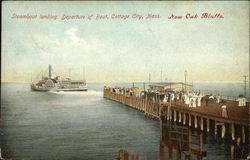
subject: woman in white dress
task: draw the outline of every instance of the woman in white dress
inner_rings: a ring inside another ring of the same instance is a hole
[[[222,108],[222,117],[227,118],[228,118],[227,109],[227,107],[224,103],[221,108]]]

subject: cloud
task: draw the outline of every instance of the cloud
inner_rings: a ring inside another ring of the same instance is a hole
[[[109,69],[112,62],[110,58],[117,50],[115,46],[107,41],[102,40],[97,36],[88,37],[81,34],[77,27],[71,27],[57,35],[53,34],[43,34],[38,32],[32,33],[33,44],[36,50],[38,50],[38,56],[33,61],[39,61],[39,64],[42,64],[46,66],[49,64],[51,64],[58,74],[66,74],[62,72],[67,72],[68,68],[74,69],[81,72],[83,65],[88,69],[86,71],[89,77],[93,77],[95,80],[97,76],[101,73],[105,76]],[[106,55],[109,54],[109,56]]]
[[[70,40],[73,45],[84,45],[86,48],[87,43],[86,42],[83,38],[77,36],[76,34],[78,30],[78,29],[73,27],[69,29],[65,32],[66,34],[67,35],[68,35]]]
[[[111,45],[105,42],[100,40],[99,37],[85,38],[78,36],[78,29],[74,27],[72,27],[67,30],[61,35],[60,36],[50,35],[46,35],[39,33],[33,33],[34,44],[36,45],[37,49],[39,49],[41,54],[46,54],[44,55],[44,59],[49,54],[51,56],[46,58],[57,58],[58,60],[62,60],[65,58],[69,59],[68,60],[72,59],[76,60],[80,58],[95,58],[97,55],[101,57],[102,53],[110,51]],[[73,57],[79,57],[75,59]]]

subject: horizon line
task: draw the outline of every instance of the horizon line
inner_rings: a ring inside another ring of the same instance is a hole
[[[87,82],[87,84],[90,83],[88,84],[99,83],[104,83],[102,84],[109,83],[132,83],[130,84],[137,83],[143,83],[147,84],[152,83],[174,83],[179,82],[184,83],[186,82],[176,81],[164,82],[154,81],[150,82],[136,81],[132,82],[134,81],[128,82],[121,81],[113,82],[95,82],[91,81],[93,82]],[[242,83],[242,84],[245,82],[237,81],[192,81],[194,82],[189,82],[186,84],[199,83]],[[29,84],[34,82],[29,82],[13,81],[0,81],[2,83],[29,83]]]

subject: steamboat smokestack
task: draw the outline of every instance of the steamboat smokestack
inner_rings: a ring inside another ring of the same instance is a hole
[[[52,68],[50,64],[49,66],[49,77],[51,80],[51,72]]]

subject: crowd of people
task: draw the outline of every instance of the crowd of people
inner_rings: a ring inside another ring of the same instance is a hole
[[[170,102],[170,100],[173,101],[182,101],[190,107],[197,107],[201,106],[201,104],[204,100],[206,103],[206,107],[208,104],[209,103],[220,103],[221,101],[221,100],[220,96],[213,96],[212,94],[210,95],[205,95],[200,92],[193,91],[185,92],[181,91],[179,92],[169,92],[164,95],[163,103],[164,102]]]
[[[193,108],[202,106],[200,105],[205,102],[205,106],[208,106],[210,102],[211,103],[216,103],[221,105],[222,111],[222,117],[228,117],[227,110],[226,100],[222,99],[220,96],[216,96],[211,94],[209,95],[205,95],[203,94],[199,91],[186,91],[188,92],[180,91],[165,91],[149,90],[145,90],[137,88],[118,88],[120,87],[113,88],[109,87],[105,87],[105,89],[108,89],[115,93],[120,94],[127,96],[133,96],[154,101],[170,102],[182,102],[189,107],[193,107]],[[238,102],[238,106],[246,106],[246,98],[243,96],[239,96]]]

